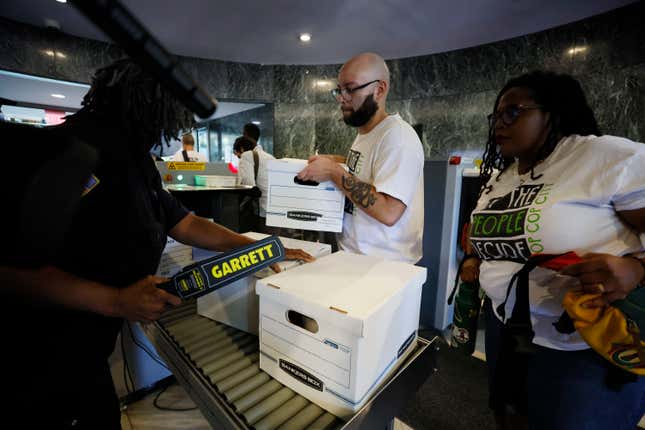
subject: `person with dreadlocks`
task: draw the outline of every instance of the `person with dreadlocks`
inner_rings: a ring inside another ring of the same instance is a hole
[[[95,148],[99,156],[91,187],[86,188],[59,256],[47,266],[31,270],[0,267],[6,321],[17,325],[2,339],[11,346],[12,366],[4,387],[13,395],[13,407],[3,415],[3,420],[18,421],[24,428],[49,428],[120,429],[120,411],[107,360],[114,348],[116,339],[124,320],[147,322],[155,320],[168,308],[180,304],[180,299],[155,287],[165,279],[154,276],[168,235],[183,243],[221,251],[248,244],[252,240],[190,213],[162,188],[160,177],[149,152],[164,136],[167,141],[192,126],[192,113],[187,110],[150,75],[130,60],[122,60],[97,71],[81,110],[50,131],[79,139]],[[312,257],[300,250],[287,250],[287,258],[311,261]]]
[[[627,295],[644,282],[645,271],[642,253],[645,243],[645,145],[624,138],[602,135],[579,82],[567,75],[536,71],[510,80],[500,91],[489,119],[490,130],[481,168],[481,187],[478,201],[472,214],[469,234],[474,256],[465,262],[461,277],[471,281],[477,278],[490,301],[486,329],[486,354],[489,371],[490,406],[496,415],[498,428],[565,429],[634,429],[645,412],[645,380],[615,367],[592,350],[574,329],[563,326],[563,297],[572,287],[603,294],[587,306],[604,306]],[[559,272],[540,267],[521,271],[536,254],[564,254],[572,251],[582,257],[582,261]],[[527,278],[525,291],[519,287],[523,272]],[[515,274],[519,276],[516,289],[510,289]]]

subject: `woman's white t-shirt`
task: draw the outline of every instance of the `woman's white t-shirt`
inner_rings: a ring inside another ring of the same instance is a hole
[[[470,239],[475,251],[482,259],[480,270],[480,284],[492,301],[494,310],[504,301],[510,279],[522,266],[532,254],[559,254],[573,251],[582,256],[588,253],[605,253],[619,256],[643,250],[645,235],[639,234],[618,218],[617,212],[645,208],[645,145],[622,138],[611,136],[584,136],[572,135],[561,140],[548,158],[534,168],[534,174],[538,179],[532,180],[530,172],[519,176],[516,163],[510,165],[497,181],[494,175],[488,184],[493,186],[492,191],[481,196],[471,218]],[[553,325],[563,313],[562,300],[566,292],[579,284],[577,279],[538,267],[531,272],[529,278],[529,295],[531,320],[535,334],[533,342],[539,345],[559,350],[577,350],[589,348],[577,333],[564,334],[557,331]],[[506,315],[510,317],[515,301],[515,294],[513,290],[506,304]]]

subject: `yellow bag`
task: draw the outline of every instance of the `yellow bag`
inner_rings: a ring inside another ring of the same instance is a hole
[[[582,306],[585,302],[601,297],[601,293],[588,294],[580,290],[571,290],[565,295],[562,305],[572,320],[576,329],[588,345],[613,364],[625,370],[638,375],[645,375],[645,342],[643,338],[645,334],[645,288],[637,288],[626,299],[615,301],[609,306],[598,308],[586,308]],[[639,327],[643,330],[642,334]]]

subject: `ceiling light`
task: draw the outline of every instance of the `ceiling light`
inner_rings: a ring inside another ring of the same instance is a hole
[[[67,3],[67,0],[56,0],[57,2],[62,3]]]
[[[575,47],[571,48],[567,51],[569,55],[573,55],[587,51],[588,48],[585,46],[578,46],[580,47]]]
[[[51,50],[47,50],[43,51],[45,55],[52,56],[52,58],[55,54],[55,52]]]
[[[252,121],[252,123],[256,125],[260,125],[262,123],[259,121]]]
[[[306,43],[310,41],[311,39],[311,34],[307,33],[301,33],[299,36],[299,40],[302,42]]]
[[[66,55],[61,52],[55,52],[55,55],[59,58],[66,58]]]
[[[332,85],[332,83],[330,81],[326,80],[319,80],[315,82],[315,85],[318,87],[327,87]]]
[[[58,98],[58,99],[62,99],[66,98],[66,96],[61,94],[51,94],[51,97]]]

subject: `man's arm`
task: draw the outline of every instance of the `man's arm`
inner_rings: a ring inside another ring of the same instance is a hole
[[[372,184],[361,181],[353,175],[345,170],[342,166],[326,156],[314,156],[309,159],[309,165],[299,173],[298,177],[303,180],[312,180],[320,182],[331,180],[359,208],[378,221],[392,227],[401,217],[407,207],[402,201],[387,194],[378,192]]]
[[[342,164],[346,163],[346,156],[335,154],[319,154],[318,156],[322,157],[326,157],[338,163]]]

